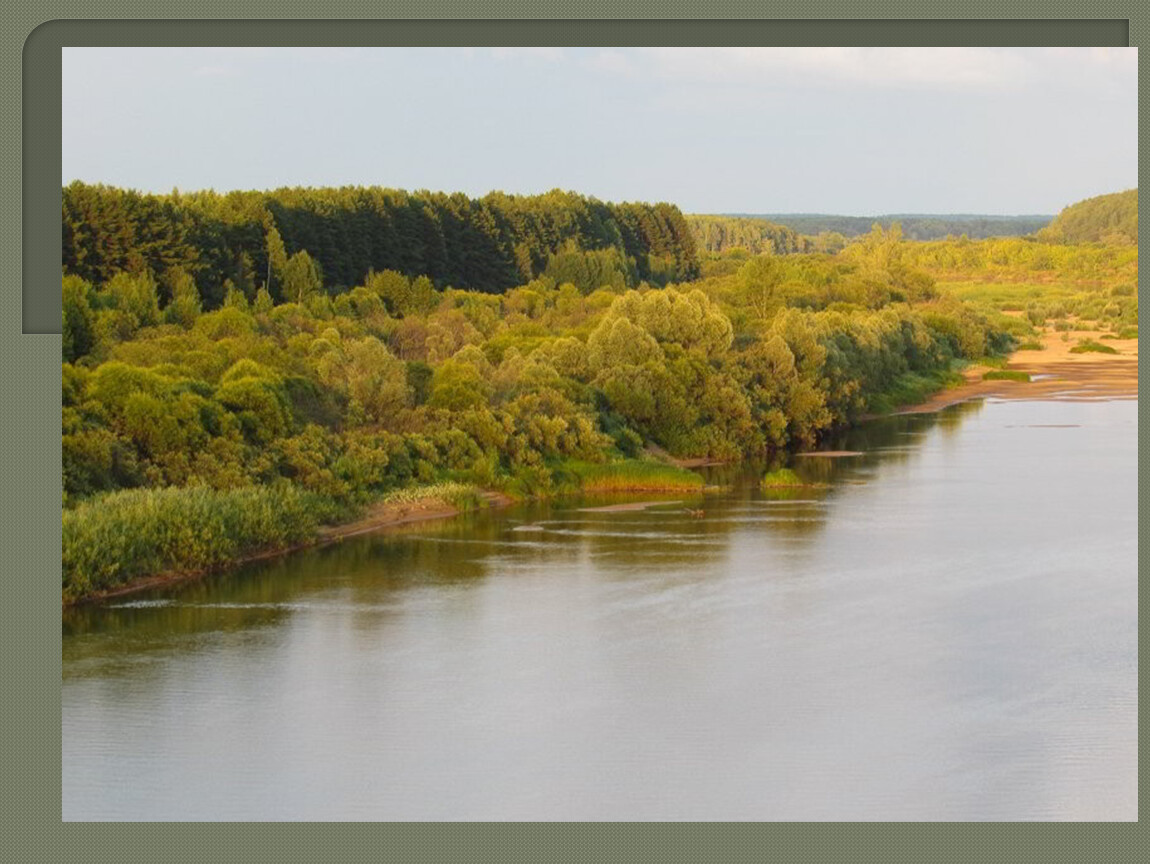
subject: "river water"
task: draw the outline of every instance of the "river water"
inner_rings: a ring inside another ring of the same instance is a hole
[[[409,526],[398,533],[361,537],[64,617],[62,707],[62,807],[65,820],[1044,820],[1137,819],[1137,402],[986,402],[874,422],[832,444],[862,456],[796,459],[796,470],[816,487],[763,493],[747,469],[712,469],[727,491],[630,512],[593,512],[598,501],[562,501]]]

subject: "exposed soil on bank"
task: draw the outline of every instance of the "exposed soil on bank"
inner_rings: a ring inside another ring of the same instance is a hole
[[[408,504],[381,503],[371,507],[364,516],[352,522],[320,528],[317,543],[330,542],[361,534],[375,532],[410,523],[449,518],[459,515],[459,509],[447,503],[435,499]],[[481,493],[487,507],[496,508],[505,507],[513,503],[513,499],[499,492],[488,491]]]
[[[972,366],[964,371],[965,383],[940,391],[921,404],[903,408],[894,413],[930,413],[971,399],[990,397],[1008,399],[1086,401],[1138,398],[1138,339],[1100,341],[1099,331],[1073,330],[1067,333],[1047,332],[1041,336],[1042,350],[1016,350],[1005,368],[1030,374],[1031,381],[983,380],[983,374],[993,370],[984,366]],[[1086,338],[1115,349],[1116,354],[1090,352],[1075,354],[1069,350]]]

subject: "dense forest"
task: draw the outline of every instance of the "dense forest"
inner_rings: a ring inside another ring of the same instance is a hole
[[[62,190],[63,265],[66,271],[93,283],[103,283],[120,273],[150,273],[158,280],[161,300],[170,299],[175,272],[190,275],[205,309],[217,309],[232,286],[252,300],[262,287],[276,300],[299,299],[301,292],[323,289],[334,294],[360,284],[371,271],[393,270],[411,277],[426,276],[437,286],[499,293],[545,274],[589,292],[604,283],[633,287],[643,280],[657,285],[694,278],[699,266],[692,233],[678,208],[668,204],[612,204],[558,190],[537,197],[495,193],[476,200],[463,195],[363,187],[283,189],[267,192],[203,192],[154,195],[76,181]]]
[[[1032,234],[1050,223],[1052,217],[1044,215],[1003,216],[968,214],[892,214],[860,217],[822,214],[747,214],[744,218],[757,219],[788,228],[802,235],[839,234],[849,239],[867,234],[875,223],[888,230],[898,222],[905,237],[912,240],[929,240],[966,235],[969,239],[981,239],[999,236],[1022,236]]]
[[[1124,192],[1094,197],[1068,206],[1045,228],[1039,232],[1039,237],[1047,242],[1075,244],[1086,243],[1101,243],[1111,245],[1136,245],[1138,241],[1138,198],[1136,188]]]
[[[913,243],[878,226],[831,255],[759,233],[760,255],[741,243],[697,257],[686,219],[662,205],[607,205],[561,192],[529,200],[491,195],[553,230],[529,235],[543,252],[521,271],[480,266],[478,239],[463,252],[445,247],[439,280],[429,274],[370,266],[347,286],[328,281],[339,268],[319,266],[354,234],[351,206],[316,213],[320,192],[145,197],[99,187],[73,186],[64,225],[62,417],[65,597],[75,598],[157,570],[209,566],[313,536],[319,523],[344,520],[385,496],[432,484],[534,497],[587,488],[662,488],[687,481],[659,461],[669,457],[773,460],[865,415],[921,398],[954,378],[961,363],[1006,353],[1049,319],[1075,315],[1137,333],[1137,247],[1055,245],[1021,238]],[[75,221],[77,197],[135,218],[113,223]],[[322,253],[291,245],[322,224],[334,228]],[[694,221],[748,241],[757,235],[738,223]],[[374,190],[337,190],[332,201],[371,200]],[[470,272],[468,289],[441,282],[446,272]],[[69,260],[93,237],[103,238],[96,254]],[[447,202],[470,207],[463,196],[402,199]],[[656,279],[650,261],[661,254],[669,263]],[[248,274],[223,275],[248,256]],[[380,260],[369,241],[359,261]],[[627,250],[648,249],[646,268]],[[204,287],[224,295],[209,302]],[[482,203],[470,214],[495,212]]]
[[[252,298],[232,284],[219,309],[207,310],[190,272],[170,268],[167,298],[151,272],[121,271],[97,284],[71,272],[64,277],[63,455],[65,593],[74,597],[162,567],[217,563],[256,547],[287,544],[313,530],[317,521],[345,518],[378,496],[416,484],[455,482],[531,497],[578,485],[590,466],[618,464],[631,473],[652,446],[682,457],[766,458],[900,400],[918,398],[949,378],[954,361],[1009,349],[1011,321],[996,322],[969,306],[938,296],[929,277],[903,264],[899,238],[878,232],[843,257],[813,255],[735,257],[736,270],[691,283],[633,289],[608,278],[590,293],[546,273],[503,293],[436,287],[431,279],[390,271],[372,272],[351,290],[333,295],[322,289],[278,300],[262,286]]]

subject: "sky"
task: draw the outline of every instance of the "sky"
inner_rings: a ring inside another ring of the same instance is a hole
[[[1137,186],[1137,48],[104,48],[63,48],[63,178],[151,191],[365,185],[484,194],[495,189],[528,195],[561,187],[605,200],[669,201],[692,213],[908,213],[1050,214],[1077,200]]]

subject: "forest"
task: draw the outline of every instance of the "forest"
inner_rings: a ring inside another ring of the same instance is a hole
[[[341,245],[355,235],[353,214],[386,213],[346,202],[374,201],[375,189],[152,197],[75,185],[65,189],[64,229],[62,417],[65,599],[73,599],[158,570],[206,567],[311,537],[321,523],[348,519],[382,496],[430,484],[497,490],[521,498],[585,489],[593,476],[608,489],[683,482],[655,457],[772,460],[865,416],[918,400],[952,380],[964,362],[1004,354],[1033,332],[1035,320],[1067,310],[1041,308],[1028,317],[1006,314],[1004,304],[957,297],[938,282],[977,273],[1107,285],[1136,276],[1136,252],[1011,240],[916,243],[878,226],[835,253],[738,247],[697,255],[685,218],[662,205],[610,205],[562,192],[534,199],[489,196],[477,204],[459,196],[410,196],[402,207],[460,207],[480,228],[440,217],[443,237],[476,238],[474,247],[446,248],[435,273],[417,272],[425,259],[410,257],[407,269],[372,266],[385,255],[368,243],[353,267],[339,261]],[[1101,295],[1089,288],[1080,307],[1117,327],[1137,324],[1137,291]],[[114,203],[111,224],[76,219],[77,201]],[[500,256],[514,236],[531,243],[520,271]],[[531,214],[506,233],[492,214]],[[253,263],[246,276],[232,268],[247,255]]]
[[[589,291],[603,284],[663,283],[693,279],[699,267],[692,234],[679,208],[666,204],[610,204],[558,190],[534,197],[494,193],[475,200],[461,194],[404,191],[377,187],[288,188],[267,192],[201,192],[154,195],[77,181],[63,188],[62,223],[64,271],[99,284],[122,272],[152,272],[159,280],[161,301],[172,297],[172,287],[165,275],[178,271],[191,277],[205,309],[218,309],[232,286],[250,298],[263,286],[277,302],[293,297],[300,285],[318,284],[335,293],[360,285],[370,271],[394,270],[411,277],[425,276],[437,286],[499,293],[547,273]]]
[[[1136,188],[1122,192],[1093,197],[1067,207],[1047,226],[1038,233],[1039,238],[1047,242],[1072,244],[1091,243],[1102,243],[1110,245],[1136,245],[1138,241],[1138,201]]]
[[[838,251],[825,248],[816,248],[816,240],[801,234],[791,228],[758,218],[690,214],[686,218],[693,234],[697,248],[705,253],[721,253],[740,248],[755,254],[768,253],[779,255],[796,252],[817,251]],[[839,241],[838,249],[845,245],[845,236],[835,235]]]

